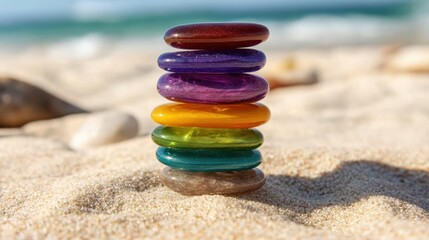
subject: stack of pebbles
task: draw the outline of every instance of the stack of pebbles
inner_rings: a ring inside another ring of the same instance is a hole
[[[153,141],[160,146],[156,154],[158,160],[167,166],[161,173],[162,180],[166,186],[184,195],[223,194],[227,195],[254,191],[262,187],[265,182],[264,173],[256,167],[261,163],[261,153],[257,149],[263,142],[263,135],[254,128],[269,121],[270,111],[265,105],[256,102],[265,97],[269,89],[268,84],[263,78],[245,73],[260,70],[265,64],[266,56],[258,50],[241,48],[254,46],[268,39],[269,31],[264,25],[246,23],[202,23],[174,27],[167,31],[164,37],[165,41],[173,47],[184,49],[195,49],[191,51],[181,51],[162,54],[158,59],[158,66],[171,73],[165,74],[159,80],[157,86],[159,93],[164,97],[177,103],[162,104],[153,110],[152,119],[163,126],[156,128],[152,134]]]

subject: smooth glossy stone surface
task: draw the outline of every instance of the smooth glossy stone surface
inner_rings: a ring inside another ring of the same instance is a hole
[[[165,53],[158,58],[158,66],[166,71],[184,73],[234,73],[251,72],[259,70],[265,65],[266,59],[265,55],[260,51],[252,49],[234,49],[230,50],[211,50],[189,51],[184,51]]]
[[[247,150],[255,149],[262,145],[263,141],[263,135],[257,129],[224,129],[202,128],[176,127],[169,127],[159,126],[152,133],[152,139],[158,145],[166,147],[200,149],[224,149]]]
[[[258,150],[214,150],[192,149],[183,149],[159,147],[156,153],[157,159],[162,163],[172,168],[189,171],[202,172],[213,172],[234,171],[250,169],[260,165],[262,157]]]
[[[161,178],[164,184],[171,189],[184,195],[204,195],[208,194],[215,195],[226,195],[239,194],[256,191],[264,185],[266,180],[264,173],[260,169],[256,168],[242,171],[222,172],[190,172],[177,170],[167,167],[161,171]]]
[[[182,103],[170,103],[161,105],[155,108],[152,113],[152,119],[157,123],[165,126],[184,127],[220,128],[251,128],[256,127],[265,123],[270,119],[270,110],[264,105],[259,103],[253,104],[235,104],[213,105],[202,104]]]
[[[268,39],[269,33],[268,28],[260,24],[246,23],[199,23],[197,24],[190,24],[177,26],[170,29],[165,33],[164,38],[167,44],[171,45],[172,47],[186,49],[229,49],[254,46]]]
[[[269,89],[268,83],[262,78],[254,75],[246,74],[214,74],[180,73],[170,73],[162,76],[159,80],[157,86],[158,92],[164,97],[173,101],[194,103],[215,104],[247,103],[256,102],[264,98],[266,95]]]

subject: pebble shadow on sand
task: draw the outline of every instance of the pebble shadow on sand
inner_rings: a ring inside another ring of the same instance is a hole
[[[314,211],[325,207],[336,206],[348,206],[361,200],[374,196],[384,196],[396,199],[417,206],[429,214],[429,175],[426,171],[410,170],[396,167],[367,160],[358,160],[344,163],[333,171],[326,173],[319,177],[315,178],[296,177],[284,175],[267,175],[267,183],[262,190],[239,198],[270,205],[282,209],[290,211],[292,214],[285,217],[305,225],[297,216],[301,214],[310,214]]]

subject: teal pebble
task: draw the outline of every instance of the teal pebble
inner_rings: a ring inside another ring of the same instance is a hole
[[[172,168],[188,171],[199,172],[214,172],[235,171],[251,169],[260,165],[262,156],[258,150],[210,150],[196,149],[192,150],[188,149],[183,149],[159,147],[156,153],[157,159],[162,163]]]

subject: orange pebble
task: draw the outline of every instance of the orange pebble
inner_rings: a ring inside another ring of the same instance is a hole
[[[180,127],[191,127],[214,128],[251,128],[256,127],[265,123],[270,119],[270,110],[264,105],[259,103],[253,104],[236,104],[214,105],[201,104],[179,103],[170,103],[161,105],[154,109],[151,116],[156,123],[167,126]]]

